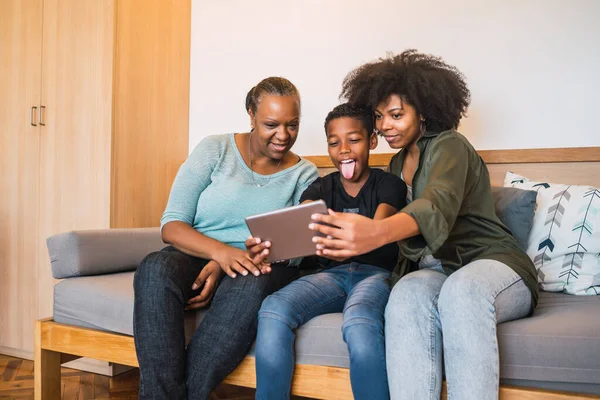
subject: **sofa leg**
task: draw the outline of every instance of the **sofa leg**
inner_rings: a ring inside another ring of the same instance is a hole
[[[61,396],[61,353],[43,349],[42,346],[42,325],[45,321],[36,321],[35,328],[34,368],[35,400],[60,400]]]

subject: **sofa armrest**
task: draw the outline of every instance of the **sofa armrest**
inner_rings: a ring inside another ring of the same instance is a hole
[[[59,279],[77,276],[96,275],[134,270],[147,254],[165,247],[162,241],[159,228],[133,228],[129,229],[113,229],[74,231],[58,234],[47,238],[47,245],[49,253],[53,277]]]

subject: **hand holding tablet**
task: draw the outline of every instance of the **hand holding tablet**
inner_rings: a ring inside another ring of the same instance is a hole
[[[317,254],[315,244],[311,239],[315,236],[324,236],[307,228],[312,221],[311,215],[316,213],[327,214],[327,207],[323,199],[313,202],[247,217],[245,221],[253,237],[261,238],[262,242],[270,241],[269,254],[265,262],[272,263],[293,258]]]

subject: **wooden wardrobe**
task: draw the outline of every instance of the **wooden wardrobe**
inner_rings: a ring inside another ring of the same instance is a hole
[[[56,233],[78,229],[158,226],[174,176],[188,153],[189,71],[191,7],[189,0],[0,0],[0,353],[32,357],[34,320],[52,316],[53,285],[45,239]]]

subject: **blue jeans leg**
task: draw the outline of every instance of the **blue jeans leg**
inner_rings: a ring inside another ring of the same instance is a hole
[[[388,271],[367,277],[359,282],[352,288],[345,305],[343,317],[344,321],[342,328],[344,340],[348,347],[350,359],[350,375],[353,394],[355,399],[388,400],[389,396],[385,356],[384,321],[384,312],[390,292],[389,286],[386,280],[389,276]]]
[[[134,318],[133,323],[135,344],[140,370],[140,380],[139,399],[179,399],[183,400],[187,398],[186,387],[185,361],[186,357],[184,326],[184,309],[186,301],[194,294],[191,287],[195,279],[208,261],[184,254],[170,246],[160,251],[148,254],[137,269],[134,278]]]
[[[386,360],[391,398],[396,399],[411,400],[415,399],[426,400],[439,400],[442,381],[442,358],[441,333],[438,328],[435,315],[436,311],[438,294],[447,276],[440,272],[428,269],[424,269],[409,274],[399,280],[393,288],[386,308],[385,315]]]
[[[494,260],[477,260],[467,265],[448,277],[441,290],[438,302],[438,309],[443,335],[443,343],[448,399],[473,400],[498,400],[499,382],[499,354],[497,338],[497,324],[527,316],[531,310],[532,302],[531,293],[519,275],[506,265]]]
[[[342,311],[346,297],[346,292],[339,281],[339,277],[326,271],[300,278],[266,298],[259,312],[258,329],[255,352],[257,383],[256,400],[270,400],[289,399],[294,366],[294,352],[295,330],[300,326],[315,316],[323,314]]]
[[[191,290],[193,282],[208,261],[187,255],[170,246],[160,251],[148,255],[137,269],[134,280],[134,337],[140,369],[140,399],[207,399],[219,383],[235,368],[248,352],[255,337],[258,310],[264,298],[293,279],[299,271],[289,268],[278,268],[268,275],[231,278],[225,277],[220,283],[211,305],[186,349],[184,329],[184,309],[186,300],[200,292]]]
[[[187,348],[187,357],[186,368],[188,400],[207,400],[219,384],[234,370],[247,354],[256,337],[258,312],[263,301],[267,296],[287,283],[298,273],[298,269],[288,268],[275,268],[272,273],[256,277],[250,274],[246,276],[238,275],[235,279],[225,276],[217,289],[211,305],[195,333]]]
[[[492,260],[477,260],[463,267],[448,277],[441,273],[431,270],[422,270],[411,273],[402,278],[393,289],[386,310],[386,344],[388,375],[392,399],[439,399],[441,390],[443,353],[449,399],[493,400],[498,398],[499,364],[496,324],[526,316],[531,310],[531,293],[519,276],[508,265]]]

